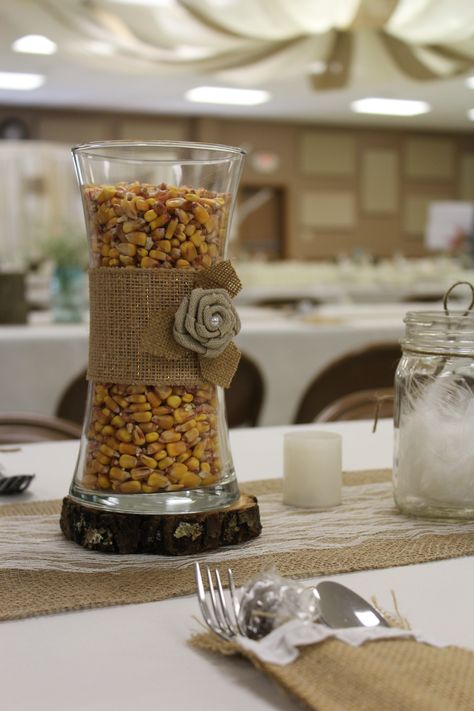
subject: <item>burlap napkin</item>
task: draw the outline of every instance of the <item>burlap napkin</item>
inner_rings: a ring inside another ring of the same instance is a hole
[[[246,657],[285,690],[309,708],[318,711],[474,711],[474,653],[455,647],[438,648],[412,640],[401,639],[372,641],[358,647],[353,647],[338,640],[330,639],[313,646],[301,648],[299,659],[285,666],[265,663],[231,643],[223,642],[213,635],[209,633],[194,636],[189,642],[198,649],[226,654],[240,654]]]

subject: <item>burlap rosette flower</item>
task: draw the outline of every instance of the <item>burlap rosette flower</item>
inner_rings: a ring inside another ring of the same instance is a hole
[[[196,275],[194,288],[182,300],[178,307],[160,310],[150,322],[143,339],[143,347],[147,352],[172,360],[183,358],[185,354],[191,352],[196,354],[203,379],[217,385],[229,387],[240,360],[240,352],[232,341],[240,330],[240,320],[231,300],[241,290],[241,283],[230,262],[225,261],[200,272]]]
[[[237,335],[240,329],[240,320],[228,293],[225,289],[218,289],[210,290],[199,288],[194,288],[190,295],[183,299],[175,315],[173,329],[173,337],[178,344],[207,358],[216,359],[223,353],[233,337]]]

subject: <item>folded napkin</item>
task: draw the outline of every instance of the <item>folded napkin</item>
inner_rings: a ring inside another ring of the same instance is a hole
[[[322,643],[329,638],[335,638],[353,646],[359,646],[369,641],[398,638],[411,638],[434,646],[443,647],[444,643],[429,641],[420,634],[410,630],[384,626],[370,627],[359,626],[355,627],[334,629],[322,624],[308,623],[297,619],[293,619],[280,626],[258,641],[241,636],[236,638],[237,646],[255,656],[263,662],[284,665],[294,662],[299,655],[298,647]]]
[[[353,641],[343,641],[330,630],[323,641],[316,643],[305,641],[292,662],[265,661],[265,652],[258,657],[250,640],[244,643],[224,642],[211,633],[195,635],[190,642],[194,647],[224,654],[241,654],[307,707],[316,711],[474,711],[474,652],[454,647],[440,647],[418,641],[411,631],[385,628],[384,635],[395,633],[396,638],[373,639],[358,645],[351,628],[349,636]],[[280,637],[282,659],[294,655],[294,639],[285,650],[289,630]]]

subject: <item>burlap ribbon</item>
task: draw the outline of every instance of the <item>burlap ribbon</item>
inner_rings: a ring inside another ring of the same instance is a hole
[[[90,288],[91,316],[88,378],[95,381],[134,384],[157,384],[166,383],[195,385],[204,380],[223,387],[229,387],[240,360],[240,352],[231,340],[238,332],[241,323],[230,300],[241,290],[241,283],[230,262],[223,261],[203,271],[139,269],[121,270],[105,268],[91,269],[90,274]]]

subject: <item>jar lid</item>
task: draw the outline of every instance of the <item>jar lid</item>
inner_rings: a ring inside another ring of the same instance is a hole
[[[456,311],[450,310],[449,313],[433,311],[408,312],[405,317],[404,322],[406,326],[405,338],[401,341],[402,349],[407,350],[437,354],[474,355],[474,313],[461,310]]]

